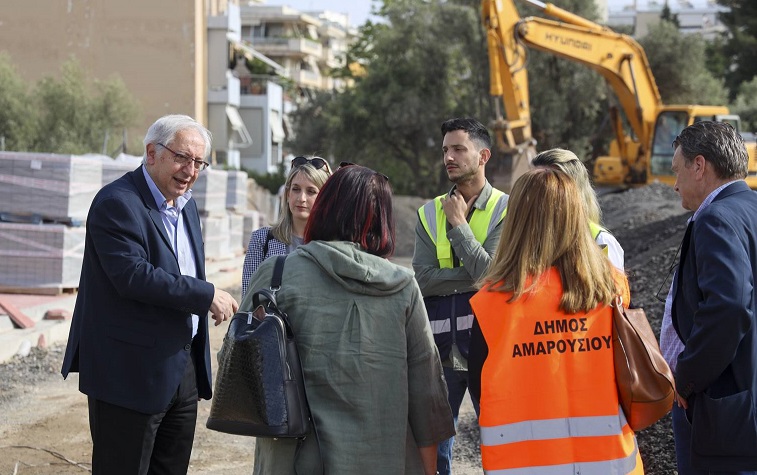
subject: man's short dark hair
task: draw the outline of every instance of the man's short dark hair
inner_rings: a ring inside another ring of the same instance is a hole
[[[743,139],[733,126],[725,122],[699,121],[685,128],[675,139],[673,143],[673,149],[680,147],[686,162],[690,162],[698,155],[702,155],[706,161],[711,163],[719,179],[742,179],[747,176],[748,154]]]
[[[442,137],[444,137],[447,133],[458,130],[462,130],[468,133],[470,139],[482,148],[491,149],[492,145],[492,140],[488,130],[482,123],[472,118],[453,118],[444,122],[441,126]]]

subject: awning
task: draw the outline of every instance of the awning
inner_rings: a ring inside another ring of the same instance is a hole
[[[272,139],[272,142],[277,143],[282,143],[286,137],[286,134],[283,127],[281,117],[280,119],[279,114],[272,111],[270,114],[270,123]]]
[[[252,139],[237,109],[230,105],[226,105],[225,111],[233,130],[235,130],[241,139],[241,142],[235,142],[235,145],[239,147],[247,147],[253,144]]]
[[[250,60],[254,58],[259,60],[272,67],[279,75],[285,75],[285,68],[282,66],[243,42],[237,41],[227,34],[228,41],[233,45],[234,49],[242,54]]]
[[[284,114],[283,117],[283,121],[284,129],[287,135],[292,136],[293,136],[293,132],[294,132],[291,120],[288,114]]]

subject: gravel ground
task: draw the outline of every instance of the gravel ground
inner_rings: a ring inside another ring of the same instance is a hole
[[[16,357],[0,367],[0,474],[48,474],[81,473],[87,470],[88,464],[75,465],[62,458],[88,462],[91,449],[86,424],[86,401],[77,391],[75,381],[62,382],[59,373],[63,355],[63,345],[59,344],[46,349],[34,348],[26,358]],[[605,224],[614,233],[625,250],[626,269],[630,280],[634,305],[644,307],[653,329],[658,335],[664,306],[654,297],[668,271],[683,233],[688,215],[680,206],[680,200],[670,187],[654,184],[620,193],[603,195],[601,199]],[[191,473],[218,474],[250,473],[252,440],[207,431],[199,421]],[[637,435],[646,473],[650,475],[676,475],[675,459],[670,417],[668,416]],[[462,408],[455,447],[455,474],[460,475],[481,474],[477,423],[470,403],[467,398]],[[415,222],[414,213],[423,200],[408,197],[394,210],[398,224],[399,258],[406,265]],[[200,418],[206,417],[208,405],[201,405]],[[219,342],[222,335],[218,329],[214,341]],[[49,409],[51,404],[57,404],[57,410]],[[62,418],[76,414],[72,420]],[[56,423],[50,420],[62,419]]]

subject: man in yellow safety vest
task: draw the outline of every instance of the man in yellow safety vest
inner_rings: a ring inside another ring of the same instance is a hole
[[[417,280],[423,295],[431,326],[444,368],[449,394],[449,400],[456,423],[462,401],[468,386],[467,369],[468,344],[473,317],[469,299],[476,291],[474,284],[487,270],[499,240],[502,222],[507,205],[508,195],[492,187],[485,177],[485,166],[491,156],[491,137],[485,126],[473,118],[456,118],[444,122],[441,127],[443,139],[443,161],[449,180],[455,184],[449,192],[430,201],[418,210],[419,216],[416,232],[413,266]],[[439,475],[449,475],[451,471],[453,437],[439,445],[437,463]],[[478,401],[472,400],[474,407],[478,414]]]

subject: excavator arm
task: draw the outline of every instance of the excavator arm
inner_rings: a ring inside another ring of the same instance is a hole
[[[642,184],[652,180],[673,184],[674,178],[670,172],[673,152],[670,146],[675,135],[683,128],[699,120],[720,120],[730,122],[739,130],[739,118],[728,113],[727,107],[699,105],[664,105],[642,47],[632,38],[547,3],[536,0],[523,0],[555,20],[538,17],[520,17],[513,0],[482,0],[482,20],[486,29],[490,64],[490,94],[500,98],[505,112],[499,111],[499,101],[493,127],[500,150],[513,155],[513,165],[510,174],[511,183],[525,171],[536,150],[532,135],[527,70],[527,50],[533,48],[585,65],[600,74],[614,91],[619,104],[610,108],[611,120],[615,134],[609,148],[609,155],[595,158],[594,182],[606,184]],[[757,189],[757,149],[752,136],[748,136],[749,170],[746,180],[751,188]],[[634,134],[625,133],[620,108]]]
[[[616,95],[630,125],[642,143],[646,143],[651,134],[658,109],[662,104],[661,98],[645,54],[640,45],[629,36],[617,33],[590,22],[594,27],[575,25],[534,17],[522,19],[516,26],[515,31],[517,39],[532,48],[548,52],[567,59],[583,64],[597,72],[605,78]]]
[[[532,136],[528,82],[528,74],[526,68],[526,51],[523,45],[518,42],[513,32],[516,24],[520,17],[512,1],[482,0],[482,19],[487,32],[487,39],[490,67],[490,94],[495,97],[500,97],[502,101],[496,103],[496,116],[491,125],[493,129],[498,150],[512,157],[512,166],[509,175],[511,186],[518,177],[527,170],[528,164],[536,154],[536,142]]]
[[[526,66],[527,49],[533,48],[586,65],[604,77],[614,92],[638,143],[643,144],[649,143],[658,110],[662,102],[644,51],[638,43],[629,36],[617,33],[607,28],[554,6],[533,0],[523,0],[557,20],[534,17],[521,18],[512,0],[482,0],[483,22],[487,30],[490,66],[490,94],[501,98],[504,109],[504,115],[498,113],[494,126],[498,141],[511,148],[524,143],[532,142],[528,82]],[[518,173],[514,168],[513,179],[517,178]],[[616,135],[622,135],[622,131],[616,130]],[[645,151],[639,148],[639,155]]]

